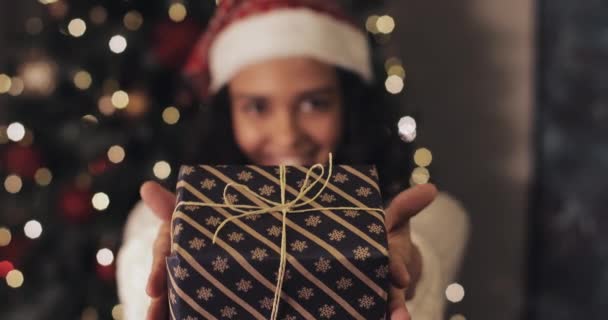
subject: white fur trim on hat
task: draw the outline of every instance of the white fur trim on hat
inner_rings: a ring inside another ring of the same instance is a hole
[[[357,74],[369,83],[373,78],[369,44],[364,33],[346,22],[341,21],[327,14],[317,12],[307,8],[296,8],[294,9],[279,9],[245,18],[241,21],[235,22],[219,34],[210,49],[210,58],[211,92],[216,92],[231,80],[243,67],[272,58],[299,56],[311,57],[325,63],[341,67]]]

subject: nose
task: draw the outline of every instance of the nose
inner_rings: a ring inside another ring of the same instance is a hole
[[[284,111],[277,113],[275,118],[271,127],[272,133],[272,140],[275,145],[276,149],[283,150],[289,150],[295,147],[300,139],[302,132],[298,124],[297,117],[297,113],[288,111],[288,108],[283,108]]]

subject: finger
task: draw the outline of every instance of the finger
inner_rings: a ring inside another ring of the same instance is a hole
[[[410,314],[405,303],[404,290],[391,286],[389,293],[389,312],[391,320],[411,320]]]
[[[153,259],[151,271],[146,288],[146,292],[150,297],[155,298],[161,296],[166,290],[166,272],[165,259],[170,253],[170,223],[163,223],[160,228],[159,232],[154,244],[153,251]]]
[[[404,289],[409,287],[411,280],[410,275],[407,269],[405,260],[398,250],[389,250],[390,254],[389,259],[389,266],[391,281],[393,285],[400,289]]]
[[[164,320],[168,319],[168,309],[167,307],[168,303],[167,296],[166,294],[154,299],[153,298],[148,309],[146,317],[147,320]]]
[[[415,186],[404,191],[397,195],[391,202],[387,210],[386,220],[387,232],[390,232],[401,227],[409,222],[409,220],[433,201],[438,191],[434,185],[429,183]]]
[[[175,204],[176,198],[174,194],[173,194],[157,183],[152,181],[148,181],[143,184],[140,189],[140,194],[145,204],[161,219],[165,221],[170,220]]]

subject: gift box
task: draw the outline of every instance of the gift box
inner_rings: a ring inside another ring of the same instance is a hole
[[[172,254],[166,258],[170,319],[385,319],[387,304],[389,279],[387,240],[377,173],[374,166],[330,165],[326,167],[318,165],[312,167],[286,166],[269,167],[257,166],[182,166],[177,187],[177,204],[172,219]]]

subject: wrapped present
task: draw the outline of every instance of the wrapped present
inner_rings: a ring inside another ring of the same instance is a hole
[[[263,167],[257,166],[182,166],[177,187],[177,205],[172,218],[172,254],[167,258],[169,310],[173,319],[384,319],[386,313],[389,281],[388,256],[386,232],[376,169],[372,166],[331,166],[331,159],[329,166],[316,165],[309,168],[294,166]]]

